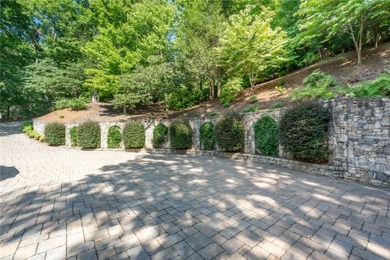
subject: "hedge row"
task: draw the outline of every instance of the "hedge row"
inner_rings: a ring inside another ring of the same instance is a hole
[[[283,146],[286,153],[295,159],[314,162],[326,161],[328,157],[328,127],[330,116],[327,110],[317,103],[310,102],[308,103],[301,103],[287,110],[282,116],[279,125],[269,116],[264,116],[254,125],[256,153],[268,156],[278,156],[278,149],[279,143]],[[228,112],[215,125],[208,123],[203,124],[200,129],[200,137],[201,149],[208,150],[214,150],[216,145],[220,151],[235,152],[242,152],[244,147],[245,128],[241,115],[235,112]],[[188,149],[192,147],[192,130],[187,121],[176,120],[168,127],[162,124],[157,125],[154,129],[152,143],[154,148],[162,148],[169,140],[172,149]],[[109,127],[107,143],[108,148],[119,148],[123,139],[125,149],[137,149],[145,147],[145,129],[142,123],[138,121],[130,121],[125,124],[122,134],[118,126]],[[81,124],[77,127],[73,127],[70,131],[71,145],[91,149],[100,147],[100,127],[98,123],[90,121]],[[60,123],[49,123],[45,129],[45,140],[51,145],[65,145],[65,126]],[[27,133],[33,133],[32,124],[24,124],[23,131]]]

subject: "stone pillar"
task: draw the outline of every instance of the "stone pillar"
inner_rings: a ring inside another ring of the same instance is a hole
[[[42,122],[38,120],[34,119],[33,121],[33,125],[34,131],[38,132],[40,135],[44,135],[44,132],[46,123]]]
[[[146,119],[142,121],[145,128],[145,148],[150,149],[154,148],[153,147],[152,140],[153,136],[153,132],[154,128],[157,124],[156,125],[156,120],[152,119]]]
[[[72,123],[68,124],[65,124],[65,145],[70,147],[71,145],[71,137],[70,132],[73,127],[78,126],[78,124]]]
[[[192,130],[192,149],[195,150],[199,150],[201,149],[200,140],[200,128],[202,124],[201,120],[197,118],[196,118],[189,120],[189,122],[188,122]]]
[[[107,147],[108,131],[109,127],[111,126],[110,123],[105,123],[101,122],[100,124],[99,122],[101,134],[101,143],[100,147],[103,149],[106,149]]]

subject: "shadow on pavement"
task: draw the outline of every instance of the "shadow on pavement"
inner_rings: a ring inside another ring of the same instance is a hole
[[[20,172],[14,167],[9,167],[1,165],[0,166],[0,181],[2,181],[11,178],[15,177]]]
[[[170,259],[175,257],[181,259],[193,258],[208,259],[243,256],[248,259],[264,259],[271,257],[291,259],[306,258],[318,259],[322,257],[334,259],[353,257],[359,257],[371,259],[388,257],[390,234],[389,204],[390,194],[388,190],[378,189],[338,180],[333,180],[260,165],[214,158],[182,156],[146,155],[137,160],[101,167],[101,172],[78,181],[58,184],[42,185],[13,197],[9,195],[1,201],[2,216],[0,244],[8,246],[18,243],[18,249],[13,257],[17,259],[19,251],[26,258],[26,250],[22,251],[22,247],[35,243],[35,251],[31,254],[49,257],[56,253],[57,258],[67,258],[75,256],[79,259],[113,258],[117,259],[140,258]]]

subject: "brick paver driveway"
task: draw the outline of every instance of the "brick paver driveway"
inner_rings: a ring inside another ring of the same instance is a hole
[[[0,196],[1,214],[0,259],[11,259],[106,259],[172,259],[278,259],[333,259],[358,258],[373,259],[390,258],[390,190],[368,187],[355,183],[318,177],[263,165],[215,158],[137,154],[120,151],[83,151],[75,149],[50,147],[29,139],[16,131],[17,124],[3,124],[0,138],[1,152],[1,167]]]

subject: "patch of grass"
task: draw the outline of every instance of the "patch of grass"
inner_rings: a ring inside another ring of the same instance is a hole
[[[284,103],[280,101],[274,103],[269,107],[272,109],[278,109],[283,107],[284,105]]]
[[[245,113],[258,112],[259,109],[257,105],[252,104],[247,106],[241,111],[241,113]]]
[[[220,112],[215,110],[212,111],[208,114],[208,118],[210,118],[220,115]]]

